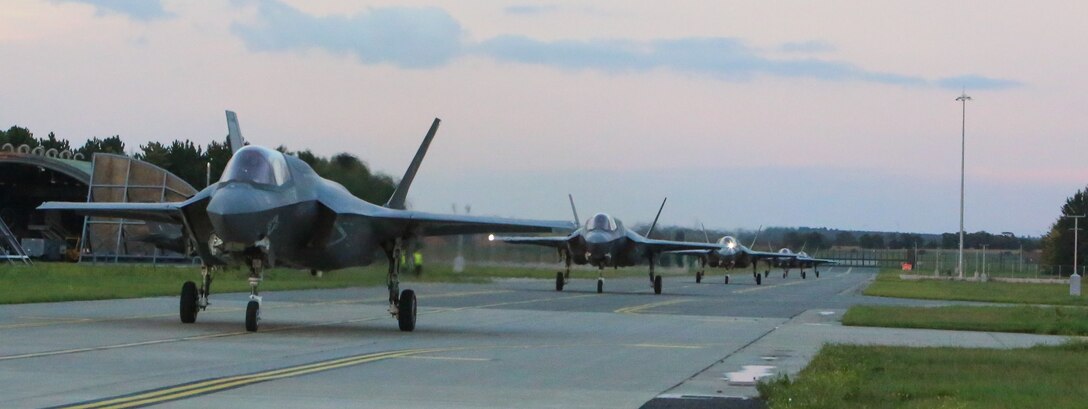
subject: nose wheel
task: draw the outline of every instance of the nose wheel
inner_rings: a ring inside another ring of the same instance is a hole
[[[251,299],[247,304],[245,319],[245,327],[247,332],[256,332],[258,328],[258,323],[260,316],[260,302]]]
[[[564,281],[563,273],[561,272],[557,272],[555,285],[556,291],[562,291],[564,287],[565,282]]]
[[[724,284],[729,284],[730,278],[731,277],[727,274],[724,279]]]
[[[598,294],[603,293],[603,290],[604,282],[603,278],[598,278],[597,283],[597,292]]]
[[[696,276],[696,283],[701,283],[703,276],[703,272],[701,271],[697,271]]]
[[[662,276],[658,275],[654,276],[653,285],[654,293],[657,294],[661,294],[662,290]]]

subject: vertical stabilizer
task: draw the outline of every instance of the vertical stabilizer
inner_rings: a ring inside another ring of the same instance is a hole
[[[645,237],[650,238],[651,235],[655,228],[661,213],[667,201],[667,196],[663,201],[657,213],[654,220],[646,234]]]
[[[231,147],[232,153],[236,152],[244,146],[245,146],[245,141],[242,136],[239,125],[236,113],[227,109],[226,116],[228,128],[228,141]]]
[[[578,228],[582,225],[581,224],[580,219],[577,213],[572,194],[568,194],[568,196],[571,206],[574,218],[575,227]]]
[[[393,194],[385,205],[385,207],[395,209],[405,209],[406,197],[411,184],[431,143],[440,123],[440,118],[435,118],[431,126],[410,165],[401,179],[396,189]]]
[[[762,229],[762,225],[760,225],[753,239],[752,244],[748,247],[751,248],[755,248],[756,243],[760,233]]]

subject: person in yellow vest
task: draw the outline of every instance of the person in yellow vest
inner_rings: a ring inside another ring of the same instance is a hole
[[[413,255],[415,273],[417,276],[421,276],[423,271],[423,256],[421,250],[416,250]]]

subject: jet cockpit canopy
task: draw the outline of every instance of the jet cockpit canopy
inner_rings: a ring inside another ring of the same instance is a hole
[[[735,238],[729,236],[725,236],[718,240],[718,244],[730,249],[734,249],[734,248],[738,247],[738,243]]]
[[[249,145],[240,149],[235,153],[227,164],[219,182],[239,181],[272,186],[282,186],[290,180],[290,174],[286,160],[281,152],[260,146]]]
[[[617,230],[617,224],[614,218],[607,214],[603,213],[598,213],[586,221],[585,227],[586,231],[604,231],[611,232]]]

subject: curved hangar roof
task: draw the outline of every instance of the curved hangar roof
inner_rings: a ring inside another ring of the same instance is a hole
[[[92,167],[92,163],[87,161],[64,159],[29,153],[20,153],[16,152],[0,151],[0,164],[7,163],[11,163],[24,165],[37,166],[58,172],[77,180],[85,184],[89,184],[91,179]]]

